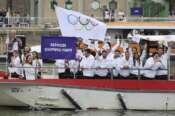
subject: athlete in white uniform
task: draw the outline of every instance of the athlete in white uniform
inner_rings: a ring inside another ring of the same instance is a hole
[[[142,71],[143,73],[144,79],[155,79],[156,73],[157,75],[157,70],[161,68],[162,64],[161,63],[160,58],[158,54],[159,53],[155,53],[154,52],[153,57],[149,57],[146,62],[144,66],[144,70]]]
[[[89,78],[93,78],[94,76],[94,71],[95,65],[94,67],[95,60],[94,56],[91,55],[91,53],[90,49],[86,49],[84,53],[84,55],[80,63],[80,68],[81,68],[83,72],[83,76]]]
[[[125,56],[121,59],[120,66],[121,71],[120,72],[121,77],[127,79],[127,77],[131,76],[130,75],[130,68],[132,68],[133,63],[130,57],[130,55],[128,51],[126,51],[125,54]]]
[[[107,60],[107,51],[103,50],[102,53],[102,55],[98,58],[95,60],[95,69],[96,67],[95,75],[96,73],[95,77],[103,78],[107,78],[107,77],[110,72],[111,67],[112,69],[111,62],[108,58]]]

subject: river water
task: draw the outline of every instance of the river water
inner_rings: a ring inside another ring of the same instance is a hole
[[[44,110],[40,111],[30,110],[24,110],[18,109],[0,108],[0,116],[175,116],[175,111],[165,112],[167,111],[128,111],[112,110],[97,110],[81,111],[62,111]]]

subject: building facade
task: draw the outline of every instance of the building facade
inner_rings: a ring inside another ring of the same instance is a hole
[[[150,17],[164,17],[175,14],[175,0],[6,0],[0,0],[0,9],[6,9],[6,11],[10,10],[11,15],[20,14],[20,16],[27,16],[27,15],[31,17],[55,17],[54,11],[51,7],[51,4],[53,1],[57,3],[58,6],[63,7],[68,3],[72,3],[72,9],[76,11],[78,11],[90,16],[90,15],[94,15],[96,17],[102,17],[104,8],[107,7],[107,8],[114,7],[115,14],[116,18],[119,12],[124,12],[126,16],[130,16],[132,15],[131,10],[131,8],[140,8],[142,11],[141,16]],[[116,6],[112,5],[110,6],[111,1],[114,3],[112,4],[116,3]]]

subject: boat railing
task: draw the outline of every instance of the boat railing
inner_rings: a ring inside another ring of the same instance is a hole
[[[12,74],[11,72],[10,74],[10,68],[16,68],[20,74],[19,74],[22,79],[26,77],[25,76],[32,76],[31,75],[35,77],[35,79],[41,78],[42,79],[80,79],[86,78],[93,79],[112,79],[110,80],[117,79],[134,79],[139,80],[143,79],[143,72],[146,71],[151,71],[146,73],[155,73],[155,77],[151,77],[152,79],[156,79],[156,72],[158,75],[158,71],[163,71],[164,73],[164,74],[161,78],[161,75],[159,75],[159,80],[160,78],[164,80],[168,80],[170,79],[168,75],[168,69],[159,69],[141,68],[124,68],[116,69],[115,67],[111,68],[72,68],[58,67],[54,66],[50,66],[34,67],[28,67],[22,66],[20,67],[8,67],[9,79],[13,79],[14,78]],[[89,72],[94,74],[94,76],[92,77],[87,77],[83,75],[83,71],[91,71]],[[96,73],[98,71],[106,72],[106,75],[104,76],[95,75],[95,71]],[[125,74],[129,74],[126,77],[121,74],[121,71],[125,71]],[[25,72],[25,70],[29,70],[28,69],[31,71],[29,75],[27,74]],[[171,75],[172,78],[175,75]],[[25,75],[24,77],[24,72],[25,73]],[[32,69],[32,71],[31,70],[29,69]],[[40,73],[39,75],[37,74]],[[33,71],[33,73],[31,72]],[[152,71],[154,72],[151,72]],[[149,80],[149,77],[148,78]]]

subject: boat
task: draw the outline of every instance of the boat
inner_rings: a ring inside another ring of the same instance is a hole
[[[175,110],[175,93],[174,95],[175,90],[175,86],[174,81],[162,80],[103,80],[81,79],[83,80],[77,79],[56,79],[58,80],[52,79],[43,79],[37,80],[32,81],[26,80],[0,80],[0,106],[21,106],[37,108],[65,109],[85,110],[90,109],[107,109],[140,110]]]
[[[12,106],[29,107],[41,109],[49,108],[50,109],[70,109],[77,110],[100,109],[111,109],[134,110],[164,110],[166,111],[171,110],[175,110],[175,82],[173,79],[175,75],[171,75],[167,80],[126,80],[104,79],[75,79],[77,78],[69,79],[51,79],[49,78],[33,80],[9,79],[5,78],[9,75],[5,72],[1,71],[0,74],[1,79],[0,80],[0,106]],[[113,30],[116,28],[115,26],[109,28]],[[122,27],[126,29],[125,25]],[[137,28],[143,28],[142,27],[135,27]],[[171,27],[175,30],[174,26]],[[150,26],[149,29],[153,29]],[[165,25],[165,29],[167,29]]]

